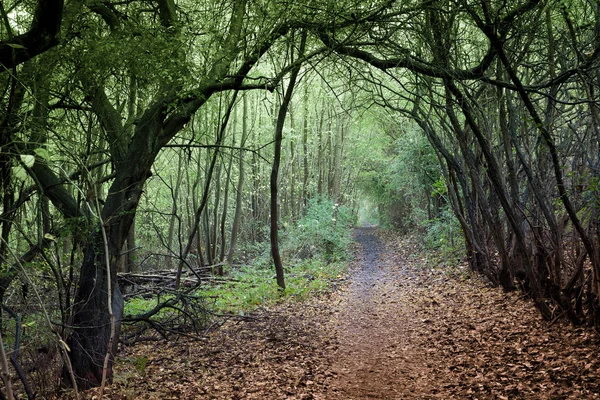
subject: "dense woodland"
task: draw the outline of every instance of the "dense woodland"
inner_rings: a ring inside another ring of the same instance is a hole
[[[600,189],[600,87],[600,4],[592,0],[460,0],[212,1],[10,0],[0,4],[0,88],[0,263],[0,279],[4,348],[1,358],[6,397],[12,398],[10,375],[33,397],[35,368],[22,368],[42,349],[52,348],[65,384],[81,389],[100,385],[110,377],[123,323],[158,329],[164,336],[175,331],[188,332],[204,321],[203,282],[217,281],[240,266],[261,263],[277,278],[265,283],[284,289],[292,260],[320,256],[325,266],[339,258],[347,241],[343,236],[357,218],[420,234],[426,246],[444,248],[449,256],[467,258],[470,268],[508,291],[520,289],[533,299],[542,316],[600,328],[600,235],[598,193]],[[158,297],[157,305],[135,315],[124,315],[124,302],[133,299],[126,286],[145,274],[157,277],[164,290],[143,294]],[[177,316],[161,324],[159,315],[167,309]]]

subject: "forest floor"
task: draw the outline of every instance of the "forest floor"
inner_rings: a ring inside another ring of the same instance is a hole
[[[119,399],[477,399],[600,399],[600,342],[597,334],[584,328],[573,327],[560,320],[548,322],[542,320],[531,302],[518,293],[506,293],[490,287],[461,267],[432,267],[413,241],[371,228],[356,229],[357,255],[349,274],[330,292],[303,303],[287,302],[276,307],[260,309],[248,316],[230,320],[201,340],[149,343],[124,348],[115,369],[115,382],[106,389],[107,398]],[[95,390],[86,393],[87,399],[98,395]]]

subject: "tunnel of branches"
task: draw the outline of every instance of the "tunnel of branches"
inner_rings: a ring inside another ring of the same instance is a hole
[[[169,307],[191,294],[190,279],[201,275],[222,276],[224,267],[250,262],[256,249],[292,228],[316,202],[349,208],[356,216],[373,209],[380,221],[407,234],[435,229],[442,231],[469,266],[495,286],[527,293],[545,319],[565,318],[574,323],[600,328],[600,245],[599,240],[600,140],[600,4],[591,0],[541,0],[297,1],[234,0],[222,2],[174,0],[140,1],[3,1],[0,51],[2,96],[0,100],[0,289],[5,321],[17,314],[45,314],[69,367],[65,376],[82,387],[98,385],[111,365],[122,319],[123,297],[118,274],[168,269],[174,276]],[[279,286],[284,286],[281,265],[290,254],[273,251]],[[153,314],[144,314],[137,321],[148,321]],[[314,251],[306,245],[296,253]]]

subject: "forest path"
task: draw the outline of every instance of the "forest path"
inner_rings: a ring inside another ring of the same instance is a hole
[[[341,300],[334,322],[339,345],[332,366],[336,374],[325,397],[329,399],[589,399],[600,398],[600,369],[597,335],[561,322],[550,323],[542,321],[532,304],[516,292],[507,294],[486,285],[478,278],[473,279],[465,266],[432,268],[414,241],[372,228],[356,229],[355,238],[360,247],[349,286]]]
[[[338,377],[333,383],[329,396],[344,399],[380,399],[403,398],[431,391],[432,383],[438,380],[433,362],[427,356],[420,341],[414,339],[418,332],[426,330],[426,322],[419,318],[413,304],[410,264],[391,244],[378,238],[376,228],[358,228],[355,232],[355,240],[361,247],[346,295],[341,303],[337,324],[339,348],[333,367]]]
[[[393,400],[426,399],[600,399],[600,349],[598,335],[585,328],[572,326],[559,320],[550,323],[542,320],[530,301],[517,292],[509,293],[490,287],[462,267],[437,266],[422,253],[414,240],[373,228],[362,228],[354,231],[358,247],[355,260],[347,276],[334,283],[337,289],[303,302],[287,301],[277,306],[260,308],[251,315],[230,319],[201,339],[143,343],[124,348],[116,362],[114,383],[107,389],[107,399],[296,399],[300,400],[385,399]],[[83,398],[95,398],[95,389],[84,394]]]

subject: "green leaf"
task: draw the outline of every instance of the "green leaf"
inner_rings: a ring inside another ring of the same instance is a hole
[[[12,43],[8,43],[7,45],[13,48],[18,49],[25,49],[25,46],[21,45],[22,44]]]
[[[42,159],[46,161],[49,161],[50,159],[50,154],[47,149],[43,148],[36,148],[35,150],[34,148],[34,153],[37,155]]]
[[[20,165],[18,166],[13,167],[12,172],[14,177],[19,180],[24,181],[27,177],[27,173],[25,169],[21,166]]]
[[[44,236],[44,238],[51,241],[55,241],[56,239],[57,238],[53,235],[49,233],[46,233]]]
[[[34,165],[35,161],[35,157],[33,155],[25,154],[24,155],[20,155],[21,160],[24,165],[28,168],[30,168]]]

